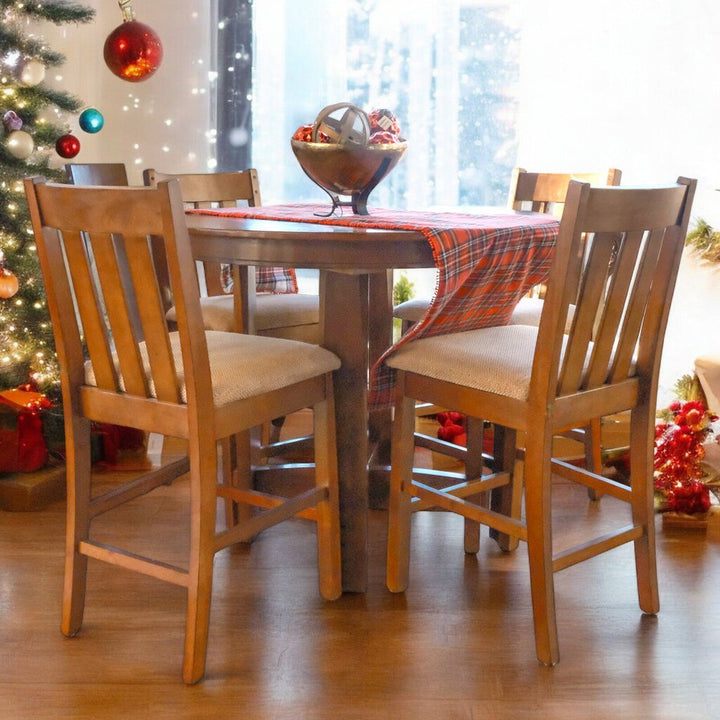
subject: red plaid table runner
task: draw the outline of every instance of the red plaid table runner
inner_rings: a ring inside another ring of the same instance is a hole
[[[391,401],[393,380],[391,371],[382,361],[402,344],[422,337],[506,324],[517,302],[530,288],[547,279],[560,221],[555,216],[527,213],[479,215],[372,209],[372,214],[322,217],[315,214],[327,212],[326,206],[301,204],[190,211],[200,213],[345,226],[418,231],[425,235],[432,248],[438,274],[433,300],[425,317],[384,354],[372,369],[370,403],[372,407],[383,407]]]

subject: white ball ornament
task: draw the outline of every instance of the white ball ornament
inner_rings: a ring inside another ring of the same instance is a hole
[[[23,160],[29,157],[32,153],[34,149],[34,142],[32,137],[26,131],[18,130],[10,133],[6,140],[6,145],[8,150],[15,158]]]
[[[22,63],[19,68],[18,80],[23,84],[27,86],[34,86],[42,82],[45,77],[46,69],[42,62],[36,59],[31,58]]]

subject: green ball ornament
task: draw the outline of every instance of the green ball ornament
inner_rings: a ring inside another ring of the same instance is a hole
[[[79,127],[85,132],[92,134],[99,132],[104,127],[104,116],[95,108],[88,108],[79,115]]]

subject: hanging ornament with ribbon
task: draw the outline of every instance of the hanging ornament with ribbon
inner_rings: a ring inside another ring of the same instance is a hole
[[[122,12],[123,20],[122,24],[115,28],[106,39],[104,46],[104,60],[111,72],[122,79],[131,82],[138,82],[146,80],[154,74],[160,65],[163,55],[163,49],[159,36],[151,27],[134,19],[134,11],[131,5],[131,0],[119,0],[118,4]]]

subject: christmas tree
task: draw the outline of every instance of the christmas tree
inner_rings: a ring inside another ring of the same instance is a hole
[[[49,166],[58,141],[68,137],[65,123],[69,115],[77,113],[81,106],[80,100],[66,92],[52,88],[44,82],[46,69],[62,65],[65,56],[51,50],[31,29],[34,23],[48,21],[57,24],[90,22],[94,16],[94,10],[71,2],[31,0],[0,0],[0,115],[2,119],[0,150],[0,391],[31,382],[50,397],[59,400],[59,380],[52,333],[38,260],[23,190],[23,178],[39,174],[58,181],[63,175]]]

